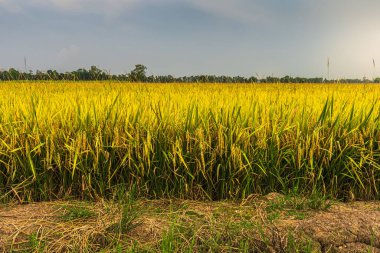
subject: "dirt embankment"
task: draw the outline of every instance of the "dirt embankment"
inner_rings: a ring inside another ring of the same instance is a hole
[[[222,202],[203,202],[172,200],[136,201],[133,208],[135,214],[130,220],[128,230],[116,234],[109,229],[121,223],[120,205],[104,202],[95,203],[63,202],[38,203],[22,205],[0,205],[0,253],[18,249],[47,252],[84,251],[112,250],[114,241],[118,240],[117,245],[125,244],[123,248],[135,247],[152,251],[161,251],[165,241],[168,237],[168,231],[172,230],[179,250],[186,248],[191,243],[193,251],[202,251],[206,249],[213,249],[219,251],[241,251],[241,247],[250,252],[290,252],[294,251],[305,252],[380,252],[380,202],[369,202],[331,203],[322,208],[312,208],[314,203],[309,204],[277,194],[272,194],[262,197],[255,197],[242,203]],[[78,205],[80,209],[69,209]]]

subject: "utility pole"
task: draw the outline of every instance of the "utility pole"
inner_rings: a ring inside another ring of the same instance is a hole
[[[328,56],[327,61],[327,79],[330,80],[330,60]]]
[[[376,66],[374,58],[372,59],[373,67],[373,78],[372,78],[374,82],[375,78],[375,72]]]
[[[26,74],[27,72],[27,65],[26,56],[24,56],[24,68]]]

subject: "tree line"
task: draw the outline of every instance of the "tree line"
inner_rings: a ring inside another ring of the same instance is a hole
[[[179,77],[175,77],[171,75],[153,75],[147,76],[146,73],[147,68],[141,64],[137,64],[133,70],[125,74],[112,74],[95,66],[91,66],[89,69],[81,68],[74,71],[61,73],[55,70],[22,72],[12,68],[8,70],[0,70],[0,81],[21,81],[25,80],[38,81],[50,80],[55,81],[98,81],[111,80],[131,82],[165,83],[320,83],[324,82],[331,83],[335,82],[344,83],[366,83],[371,82],[380,83],[380,78],[377,78],[371,81],[365,78],[361,79],[350,79],[328,80],[321,77],[310,78],[286,76],[282,78],[270,76],[263,78],[259,78],[254,76],[248,77],[236,76],[230,77],[232,76],[200,75]]]

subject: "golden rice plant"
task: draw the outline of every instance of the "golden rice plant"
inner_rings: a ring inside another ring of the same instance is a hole
[[[110,198],[120,190],[135,188],[140,196],[151,198],[170,197],[197,199],[240,199],[256,193],[262,194],[274,191],[305,194],[316,193],[341,198],[379,199],[380,177],[380,111],[379,106],[380,86],[373,84],[145,84],[105,82],[5,82],[0,84],[0,199],[17,198],[21,201],[47,200],[67,197],[86,198]]]

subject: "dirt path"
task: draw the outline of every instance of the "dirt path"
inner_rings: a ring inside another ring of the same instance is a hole
[[[304,201],[291,199],[278,194],[273,194],[263,197],[255,197],[242,203],[222,202],[203,202],[172,200],[136,201],[129,208],[130,219],[127,230],[120,232],[115,230],[123,216],[120,205],[107,202],[88,203],[84,202],[55,202],[20,205],[0,205],[0,252],[9,252],[13,250],[19,250],[47,252],[95,252],[100,250],[111,251],[117,247],[138,249],[154,252],[163,251],[163,246],[172,230],[174,244],[178,252],[191,246],[194,251],[203,251],[208,248],[217,251],[240,251],[244,248],[248,252],[290,252],[294,251],[305,252],[380,252],[380,202],[323,203],[316,206]]]
[[[380,203],[373,203],[358,202],[354,203],[334,205],[330,210],[323,212],[318,212],[312,217],[303,221],[299,221],[299,229],[308,235],[309,237],[318,242],[323,250],[331,248],[335,248],[339,249],[339,252],[351,252],[355,251],[360,252],[367,252],[373,246],[373,252],[380,252]]]

